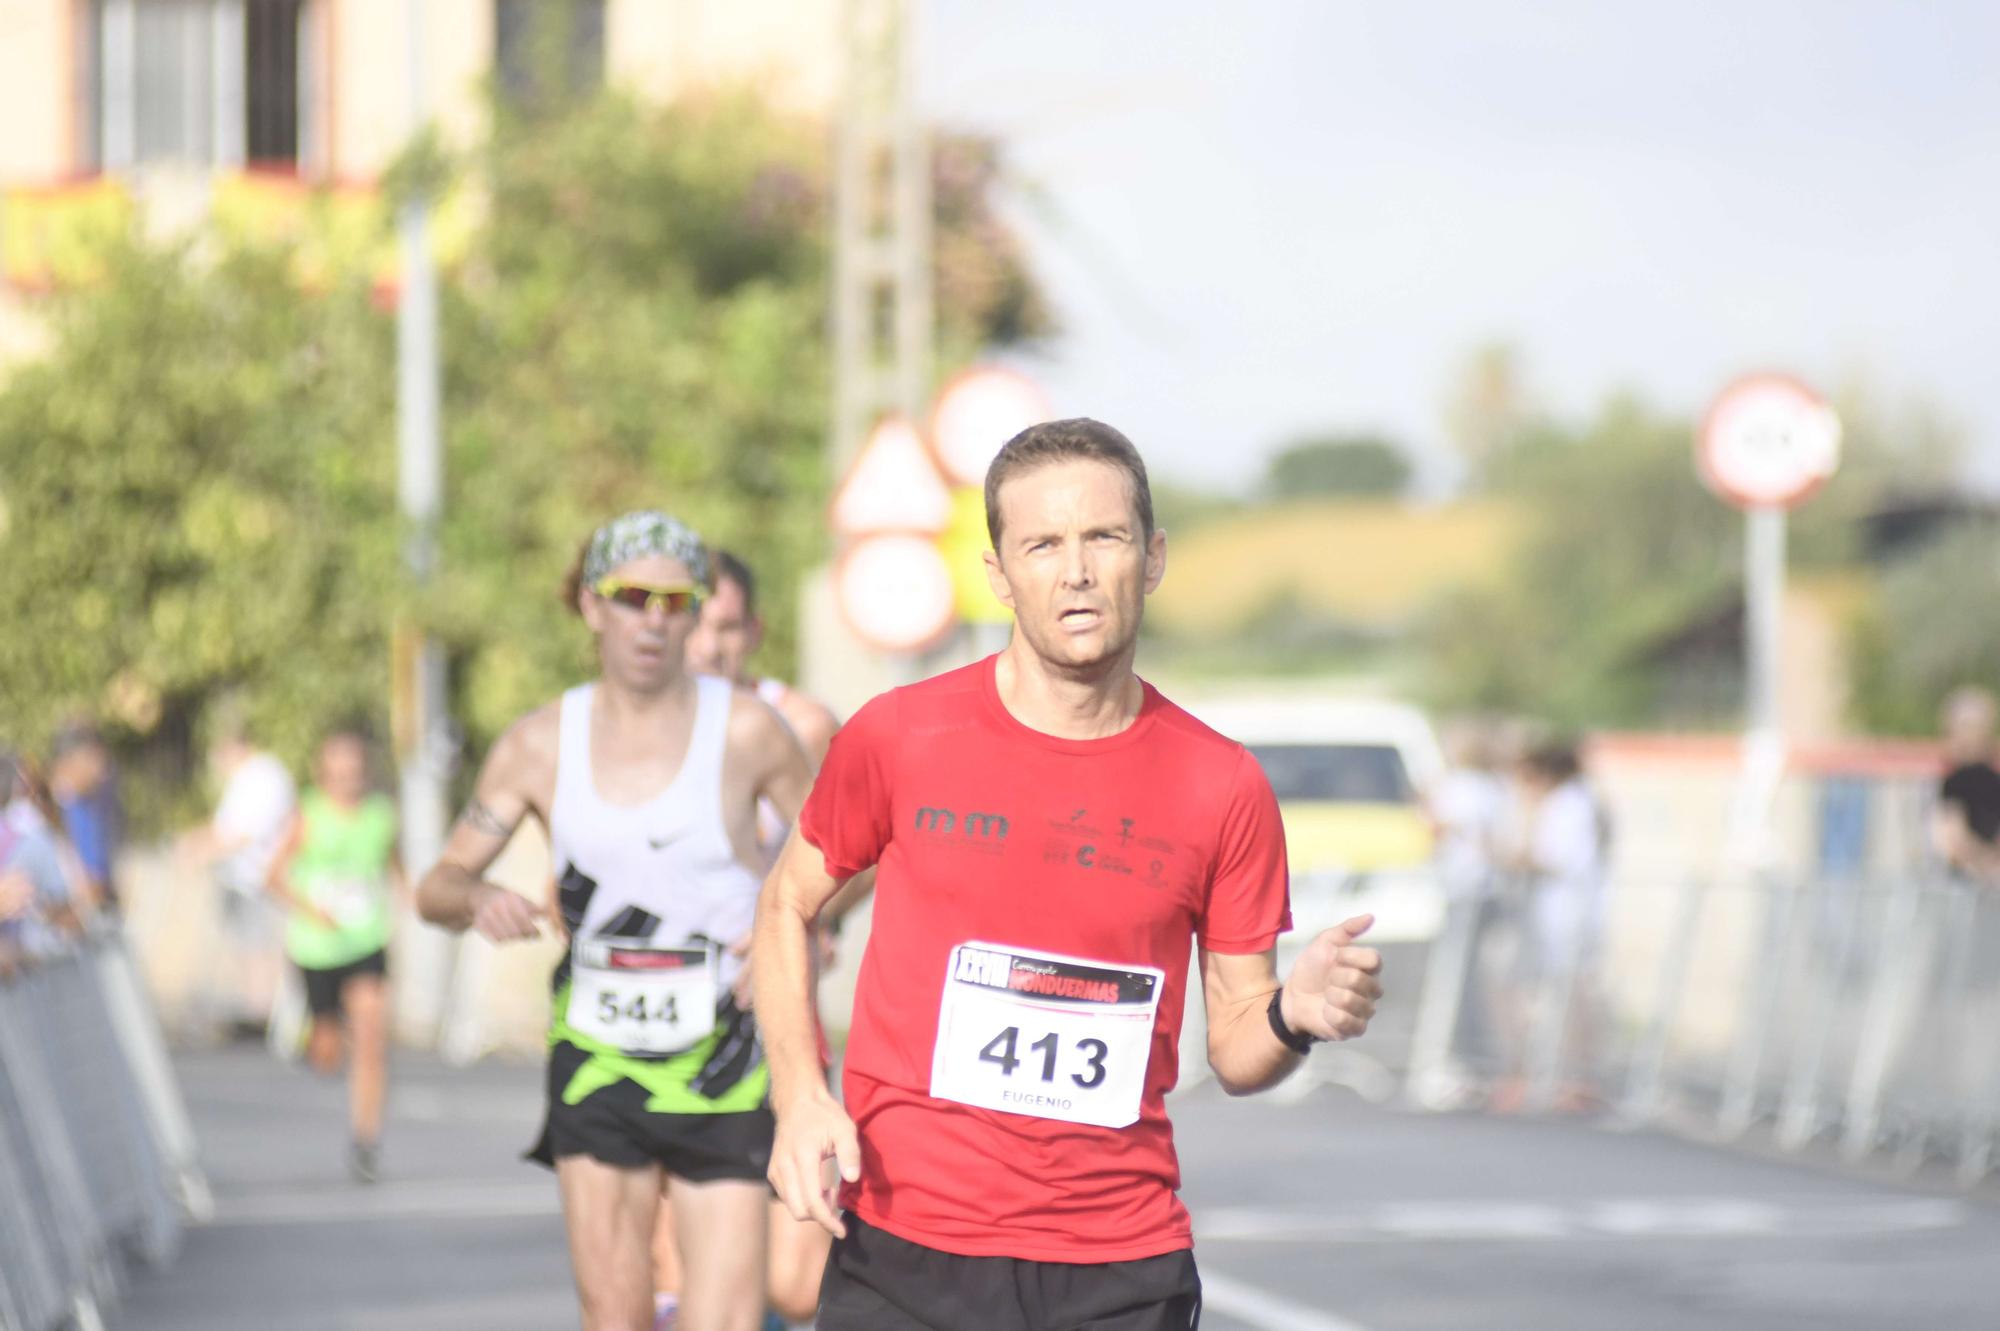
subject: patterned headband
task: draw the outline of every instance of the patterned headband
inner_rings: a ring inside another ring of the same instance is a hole
[[[631,561],[656,556],[669,557],[685,565],[697,583],[706,586],[711,578],[708,551],[697,534],[682,522],[657,510],[643,510],[623,514],[595,532],[585,554],[582,571],[584,585],[594,585],[616,568]]]

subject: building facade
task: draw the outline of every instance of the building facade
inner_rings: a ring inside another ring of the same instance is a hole
[[[658,101],[724,83],[754,83],[784,107],[824,115],[837,92],[840,12],[839,0],[0,0],[0,219],[0,360],[11,359],[35,341],[25,300],[64,281],[80,232],[135,211],[153,225],[171,226],[204,216],[225,195],[257,194],[268,207],[321,186],[366,196],[407,139],[410,120],[410,5],[421,4],[422,81],[429,115],[451,141],[465,142],[481,127],[489,78],[505,93],[531,86],[552,38],[566,47],[558,64],[575,84],[611,83]]]

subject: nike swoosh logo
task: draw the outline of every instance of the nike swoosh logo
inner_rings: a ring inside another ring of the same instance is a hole
[[[679,838],[681,834],[675,833],[658,839],[647,837],[648,845],[655,850],[662,850]]]

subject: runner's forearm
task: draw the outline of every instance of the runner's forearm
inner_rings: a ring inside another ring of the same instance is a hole
[[[288,878],[274,874],[266,880],[265,891],[290,913],[302,913],[306,912],[306,902],[290,884]]]
[[[424,876],[417,890],[417,906],[420,916],[426,921],[455,932],[462,932],[471,927],[481,896],[494,888],[479,877],[447,860],[436,865]]]
[[[810,921],[779,892],[767,888],[759,903],[753,935],[755,1009],[771,1072],[773,1105],[781,1107],[803,1094],[826,1090],[814,1025],[811,983]]]
[[[1267,990],[1232,1004],[1225,1019],[1212,1023],[1208,1040],[1209,1061],[1219,1083],[1230,1095],[1247,1095],[1266,1090],[1287,1078],[1305,1059],[1281,1043],[1272,1031],[1267,1014],[1271,991]]]

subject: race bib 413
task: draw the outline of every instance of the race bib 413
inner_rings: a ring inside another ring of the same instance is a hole
[[[931,1096],[989,1109],[1113,1128],[1138,1120],[1164,973],[1157,968],[1083,959],[1007,945],[968,941],[952,949],[942,996],[930,1087]]]

